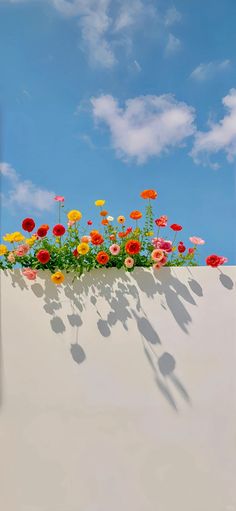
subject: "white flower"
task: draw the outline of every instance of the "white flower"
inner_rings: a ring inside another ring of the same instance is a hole
[[[107,220],[110,222],[112,222],[114,219],[115,218],[111,216],[107,216]]]

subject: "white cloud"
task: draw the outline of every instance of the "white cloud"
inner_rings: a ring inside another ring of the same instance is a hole
[[[217,74],[224,71],[229,69],[230,67],[230,61],[231,60],[228,59],[221,61],[213,61],[206,63],[202,63],[194,69],[190,75],[190,79],[191,78],[199,82],[202,82],[212,78]]]
[[[167,54],[165,55],[172,55],[176,53],[180,50],[182,45],[180,40],[172,34],[170,33],[168,37],[165,53]]]
[[[177,10],[175,6],[173,6],[168,9],[167,9],[164,21],[166,26],[169,27],[181,21],[182,17],[181,13]]]
[[[194,120],[195,114],[193,108],[182,102],[177,102],[172,95],[167,94],[160,96],[152,96],[150,95],[137,97],[126,101],[124,108],[119,107],[117,100],[112,95],[103,95],[99,97],[91,99],[94,118],[95,120],[104,122],[108,127],[111,133],[112,145],[118,156],[126,160],[132,158],[136,159],[139,164],[146,162],[150,156],[158,156],[167,151],[172,147],[183,145],[185,139],[194,133]]]
[[[54,205],[53,200],[55,193],[39,187],[29,180],[22,180],[21,177],[10,164],[3,162],[0,165],[0,174],[9,181],[9,189],[6,194],[2,195],[2,200],[5,207],[13,208],[15,207],[26,210],[31,210],[41,212],[46,211],[50,211]]]
[[[196,163],[208,162],[209,156],[220,151],[224,151],[229,162],[232,162],[236,156],[236,89],[231,89],[228,94],[223,98],[222,102],[227,112],[223,118],[217,123],[210,123],[210,129],[206,132],[197,132],[195,136],[195,140],[191,155]],[[211,166],[217,167],[218,163]]]

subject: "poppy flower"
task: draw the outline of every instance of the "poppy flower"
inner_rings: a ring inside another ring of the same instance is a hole
[[[59,236],[59,237],[65,234],[66,230],[64,226],[60,224],[56,224],[53,228],[53,231],[52,231],[55,236]]]
[[[109,256],[106,252],[102,251],[100,251],[99,253],[98,251],[98,255],[97,253],[96,259],[98,263],[103,265],[107,264],[107,263],[109,260]]]
[[[103,206],[105,204],[105,200],[96,200],[95,203],[96,206],[99,207]]]
[[[151,189],[149,190],[145,190],[140,193],[140,197],[144,199],[152,199],[152,200],[156,199],[158,194],[157,193],[155,190]]]
[[[47,235],[48,231],[48,229],[46,227],[42,226],[38,228],[37,232],[37,236],[41,238],[45,237]]]
[[[105,226],[109,225],[109,221],[105,218],[103,220],[102,218],[101,224]]]
[[[184,242],[180,242],[178,245],[178,252],[180,253],[184,253],[186,249],[186,248],[183,243]]]
[[[140,219],[141,217],[142,219],[142,213],[140,211],[136,210],[132,211],[130,214],[130,218],[136,220]]]
[[[40,263],[45,264],[50,260],[50,254],[48,250],[45,250],[43,249],[39,251],[36,255],[37,258]]]
[[[101,210],[103,211],[100,211],[100,216],[104,217],[108,215],[108,211],[104,210]]]
[[[92,225],[93,222],[90,220],[88,220],[87,223],[87,225]]]
[[[54,198],[55,201],[60,202],[64,202],[64,197],[59,195],[56,195]]]
[[[35,227],[35,223],[33,219],[31,218],[25,218],[22,222],[22,226],[23,230],[27,231],[28,232],[32,232]]]
[[[158,227],[166,227],[168,219],[169,218],[165,215],[162,215],[162,216],[156,219],[155,222]]]
[[[217,267],[225,262],[227,262],[227,258],[221,256],[215,255],[217,254],[212,254],[206,258],[206,264],[209,266],[213,267]]]
[[[93,245],[101,245],[104,241],[104,240],[103,236],[99,233],[96,233],[91,236],[91,241]]]
[[[182,226],[177,224],[174,224],[170,225],[170,227],[172,230],[177,232],[182,230]]]
[[[138,254],[140,252],[141,248],[141,243],[137,240],[130,240],[126,243],[125,248],[126,252],[131,255]]]
[[[197,245],[201,245],[205,244],[205,240],[204,240],[201,238],[194,236],[190,237],[189,239],[193,244]]]

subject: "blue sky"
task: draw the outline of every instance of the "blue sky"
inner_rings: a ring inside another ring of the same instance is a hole
[[[144,188],[155,188],[160,193],[156,204],[156,216],[167,214],[171,223],[181,223],[184,227],[181,239],[186,242],[191,234],[206,239],[206,244],[201,250],[203,262],[206,255],[213,253],[227,256],[230,264],[235,264],[235,169],[236,147],[236,62],[235,58],[236,36],[235,30],[236,4],[234,0],[217,1],[209,0],[187,1],[123,0],[0,0],[0,95],[2,148],[1,152],[2,196],[3,202],[2,231],[19,230],[22,217],[32,216],[40,223],[56,221],[56,209],[52,197],[56,194],[65,195],[67,209],[81,209],[85,220],[95,216],[94,200],[105,197],[110,215],[126,214],[145,205],[138,195]]]

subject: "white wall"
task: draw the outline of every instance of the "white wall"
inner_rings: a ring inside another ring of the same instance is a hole
[[[235,267],[223,267],[221,271],[209,268],[195,268],[163,269],[155,274],[141,269],[129,274],[116,270],[96,270],[72,286],[69,279],[64,287],[55,287],[43,272],[36,283],[25,282],[17,270],[12,274],[2,274],[1,395],[0,424],[0,511],[236,511],[235,481],[236,477],[236,378]]]

